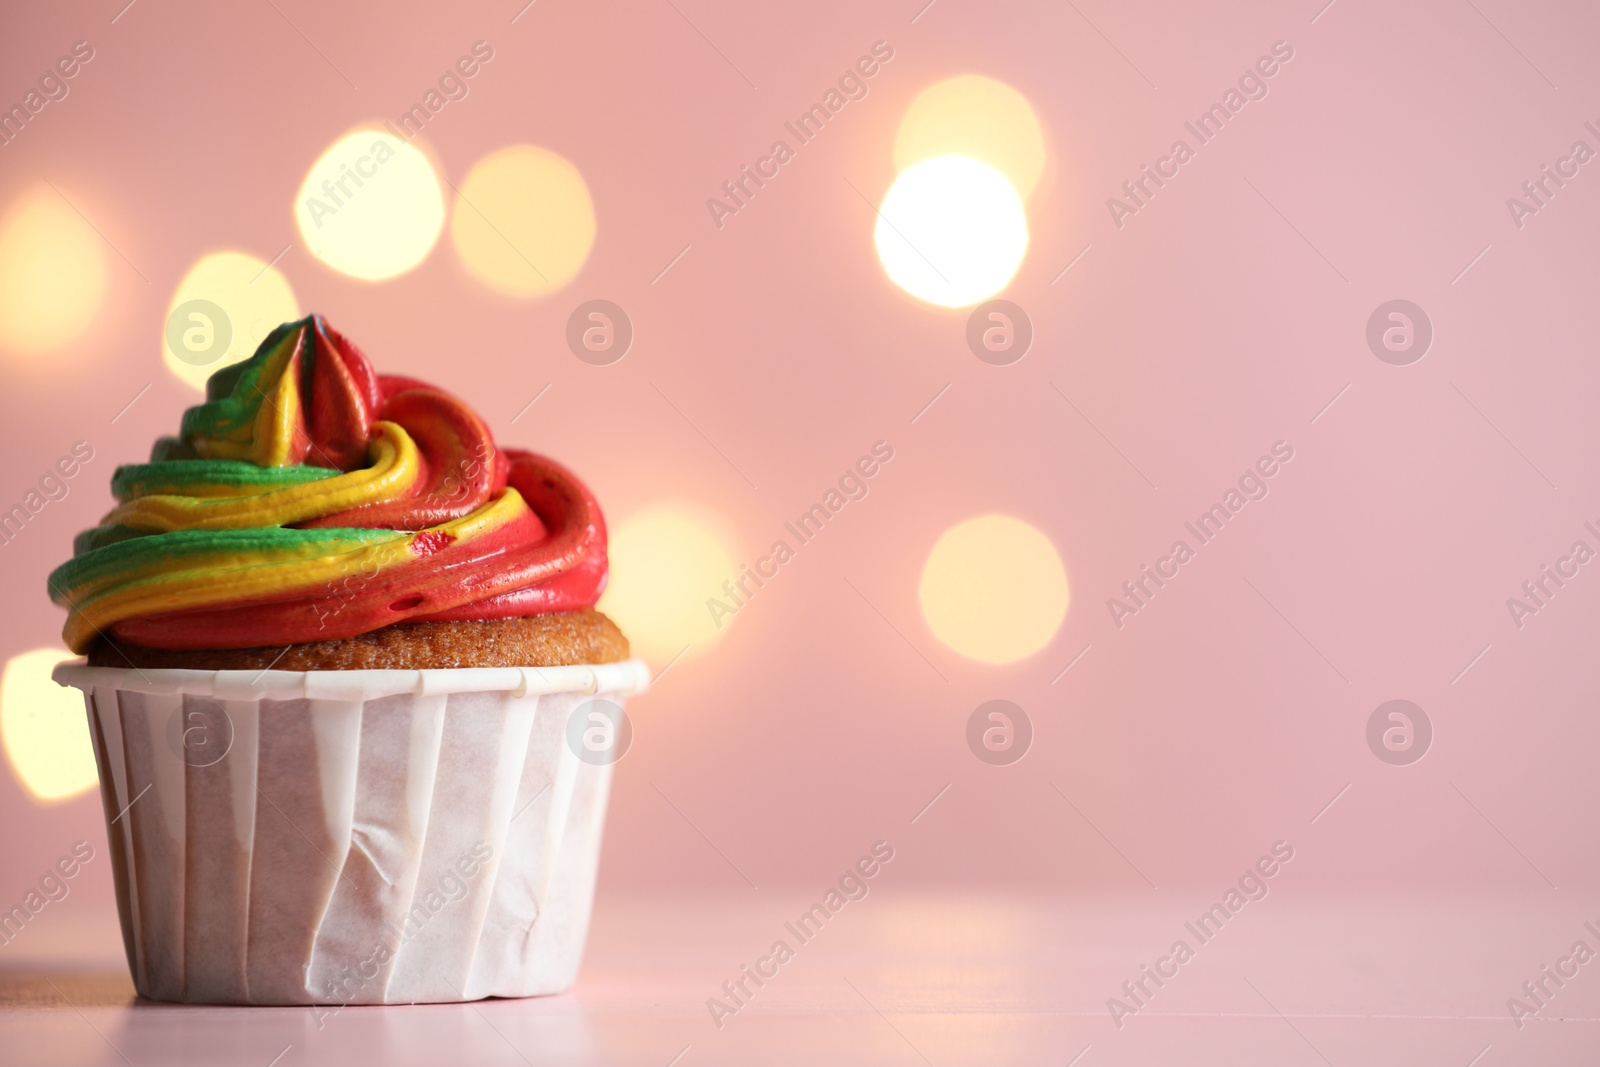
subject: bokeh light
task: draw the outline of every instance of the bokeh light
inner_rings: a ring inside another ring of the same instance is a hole
[[[65,801],[94,787],[98,779],[83,694],[79,690],[60,686],[50,679],[50,672],[58,663],[76,658],[65,650],[44,648],[22,653],[8,660],[0,677],[0,734],[9,762],[28,793],[42,801]]]
[[[1022,94],[1006,84],[981,75],[967,74],[939,81],[922,92],[906,111],[898,130],[894,150],[895,167],[899,172],[927,159],[945,155],[959,155],[985,162],[1006,175],[1023,199],[1031,194],[1043,172],[1046,156],[1043,130],[1030,104]]]
[[[51,188],[42,184],[22,196],[0,225],[0,348],[26,356],[35,356],[58,348],[77,338],[90,325],[104,295],[106,276],[106,253],[102,240],[85,220]]]
[[[336,271],[359,279],[376,281],[394,277],[415,268],[428,256],[443,229],[445,207],[440,181],[429,158],[414,146],[390,134],[364,128],[337,140],[311,167],[297,195],[294,210],[300,234],[311,253]]]
[[[936,637],[958,653],[983,663],[1002,664],[1020,660],[1042,649],[1053,639],[1065,616],[1069,602],[1067,574],[1051,540],[1034,526],[1010,516],[992,514],[969,519],[948,529],[936,542],[924,566],[919,593],[924,616]]]
[[[451,225],[452,239],[463,264],[470,273],[492,289],[516,298],[534,297],[559,289],[572,279],[585,263],[594,242],[596,223],[592,199],[582,175],[570,161],[552,151],[529,145],[514,145],[495,152],[475,163],[460,185]]]
[[[947,307],[962,307],[977,303],[1004,289],[1019,268],[1028,245],[1028,224],[1021,201],[1007,177],[986,163],[951,154],[919,162],[899,175],[883,200],[875,230],[876,250],[890,280],[920,300]]]
[[[295,297],[285,276],[273,265],[245,253],[229,251],[205,255],[192,266],[176,288],[163,320],[162,355],[166,367],[190,386],[203,390],[207,379],[219,369],[249,358],[265,335],[280,324],[300,317]]]
[[[733,621],[722,616],[720,628],[706,602],[713,596],[728,602],[722,584],[736,576],[736,566],[720,532],[721,522],[692,503],[666,500],[633,513],[609,533],[610,583],[597,607],[615,620],[631,642],[633,653],[661,666],[690,646],[689,656],[701,653],[724,634]]]

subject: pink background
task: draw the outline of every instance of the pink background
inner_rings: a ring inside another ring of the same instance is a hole
[[[171,290],[198,255],[233,248],[278,261],[305,309],[323,312],[388,371],[435,379],[473,402],[504,440],[556,455],[588,480],[615,521],[660,497],[692,497],[729,517],[746,559],[880,437],[897,458],[704,657],[683,662],[634,706],[635,747],[618,767],[600,893],[753,891],[819,892],[877,838],[893,842],[901,887],[1142,894],[1186,887],[1214,896],[1278,838],[1294,844],[1293,894],[1482,889],[1582,919],[1600,878],[1595,764],[1600,568],[1589,567],[1519,631],[1504,601],[1600,518],[1593,315],[1600,172],[1590,165],[1519,231],[1504,201],[1600,120],[1599,10],[1577,3],[1339,1],[1316,19],[1319,3],[996,5],[940,0],[912,23],[918,4],[736,4],[712,0],[586,5],[541,0],[510,25],[519,5],[409,5],[372,13],[288,0],[277,4],[359,88],[352,88],[270,5],[143,2],[110,24],[120,4],[34,5],[3,16],[0,97],[9,102],[75,40],[89,39],[97,57],[0,158],[0,208],[45,177],[74,199],[139,273],[113,255],[103,311],[80,343],[32,368],[11,360],[0,405],[1,502],[8,506],[77,438],[97,449],[87,475],[1,552],[0,655],[56,642],[62,614],[44,598],[44,575],[108,505],[111,466],[140,459],[195,397],[160,365],[157,346]],[[424,134],[450,181],[490,150],[523,141],[557,150],[581,169],[596,202],[598,241],[574,284],[538,302],[503,301],[468,277],[445,240],[420,270],[380,286],[339,277],[304,252],[289,209],[310,161],[354,123],[397,116],[479,38],[497,55]],[[907,104],[931,82],[966,71],[1003,79],[1032,101],[1049,140],[1047,175],[1028,203],[1033,244],[1007,296],[1032,316],[1034,348],[1009,368],[981,364],[964,345],[965,314],[922,306],[888,283],[873,253],[871,207],[893,179],[892,138]],[[1074,603],[1047,649],[1007,668],[972,663],[940,645],[920,617],[916,581],[930,545],[950,523],[994,510],[1047,531],[1067,565]],[[822,135],[719,232],[703,203],[880,38],[896,56]],[[1150,606],[1118,631],[1103,605],[1278,439],[1295,458]],[[15,900],[72,841],[105,836],[96,796],[43,808],[6,771],[0,771],[0,903]],[[1279,39],[1296,54],[1255,101],[1119,231],[1104,204]],[[562,342],[570,309],[596,296],[622,304],[638,331],[629,356],[606,369],[580,364]],[[963,736],[971,709],[998,696],[1026,708],[1037,735],[1025,760],[999,769],[974,759]],[[1433,348],[1411,367],[1384,365],[1365,346],[1368,314],[1394,297],[1418,302],[1434,322]],[[1415,766],[1389,767],[1367,750],[1367,716],[1394,697],[1418,702],[1434,723],[1433,749]],[[95,865],[51,923],[110,900],[109,868]],[[753,491],[653,389],[659,386],[760,488]],[[692,20],[760,89],[749,86],[682,16]],[[508,422],[547,382],[552,389],[514,428]],[[855,583],[917,650],[848,589]]]

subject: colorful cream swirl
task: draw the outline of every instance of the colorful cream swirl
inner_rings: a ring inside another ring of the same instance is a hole
[[[76,539],[74,558],[50,574],[50,596],[70,613],[63,633],[69,648],[82,654],[102,634],[153,648],[190,649],[262,646],[351,637],[401,621],[488,619],[571,611],[593,606],[607,581],[606,536],[601,510],[587,488],[561,466],[531,453],[497,448],[486,426],[467,406],[447,393],[411,379],[380,375],[350,342],[316,316],[275,329],[249,360],[221,370],[208,381],[207,400],[184,413],[179,437],[158,440],[150,463],[118,467],[111,486],[119,505]]]

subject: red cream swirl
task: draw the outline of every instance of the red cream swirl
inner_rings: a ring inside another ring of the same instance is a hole
[[[212,376],[206,402],[185,412],[181,436],[158,441],[150,464],[120,467],[112,482],[120,503],[96,528],[79,535],[75,557],[50,575],[51,596],[70,611],[65,633],[70,647],[81,652],[101,633],[155,648],[193,649],[285,644],[349,637],[403,621],[491,619],[577,610],[594,605],[607,581],[606,536],[602,513],[590,491],[566,469],[540,455],[497,447],[487,427],[471,409],[450,394],[409,378],[379,375],[353,345],[315,316],[274,330],[251,359]]]

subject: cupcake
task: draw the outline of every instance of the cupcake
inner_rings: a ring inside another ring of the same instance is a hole
[[[593,495],[571,472],[544,456],[498,447],[482,420],[458,398],[417,380],[379,374],[357,348],[316,316],[275,329],[250,359],[212,375],[204,402],[184,412],[178,436],[157,440],[149,463],[118,467],[111,487],[118,503],[49,577],[50,597],[69,612],[63,637],[87,662],[58,667],[56,680],[83,689],[97,758],[125,946],[137,991],[158,1000],[241,1005],[434,1002],[561,992],[574,981],[587,928],[611,766],[628,739],[620,701],[648,681],[617,626],[593,608],[607,580],[605,523]]]

